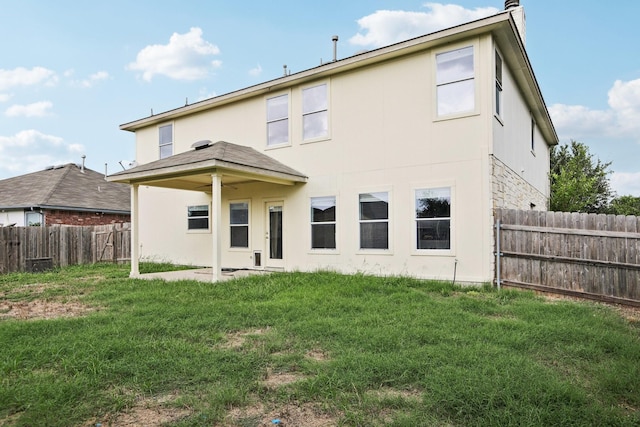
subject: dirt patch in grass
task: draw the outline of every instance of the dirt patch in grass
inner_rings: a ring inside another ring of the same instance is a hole
[[[253,336],[259,336],[268,333],[270,328],[266,328],[262,329],[258,329],[250,331],[241,331],[230,333],[225,336],[225,342],[221,346],[222,348],[233,349],[237,349],[243,346],[247,340],[248,337]]]
[[[50,319],[66,317],[75,317],[82,316],[97,309],[76,301],[78,295],[64,295],[42,298],[47,291],[62,289],[63,286],[42,284],[31,284],[12,289],[10,292],[0,292],[0,319],[13,318],[21,320],[36,319]]]
[[[381,400],[384,399],[389,399],[400,398],[408,400],[413,400],[418,401],[422,399],[422,393],[417,390],[401,390],[390,388],[382,388],[384,389],[373,390],[367,391],[367,395],[369,395]]]
[[[235,408],[229,412],[225,421],[224,426],[249,426],[264,427],[277,425],[290,426],[321,427],[332,427],[338,425],[337,420],[329,414],[324,413],[313,404],[309,403],[298,404],[290,403],[277,408],[266,408],[263,403],[258,403],[249,407]]]
[[[84,427],[94,427],[98,425],[106,426],[129,427],[139,427],[160,426],[165,424],[175,422],[192,414],[187,408],[171,407],[167,405],[176,400],[179,396],[175,394],[168,394],[160,396],[148,398],[139,398],[132,407],[125,412],[105,416],[104,419],[92,420],[84,424]]]
[[[265,379],[262,383],[265,386],[270,389],[275,389],[279,387],[287,385],[301,380],[305,378],[303,375],[293,372],[274,372],[270,369],[267,369],[267,375]]]
[[[22,320],[35,319],[49,319],[67,317],[75,317],[82,316],[96,309],[78,302],[63,302],[35,300],[32,301],[0,301],[0,319],[7,318],[13,318]]]
[[[327,354],[322,350],[318,349],[313,349],[309,351],[304,355],[308,358],[317,361],[327,361],[329,358]]]

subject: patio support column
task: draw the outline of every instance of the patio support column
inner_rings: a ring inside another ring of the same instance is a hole
[[[132,184],[131,187],[131,266],[130,277],[139,277],[139,203],[138,196],[139,184]]]
[[[213,267],[212,281],[214,282],[222,280],[221,261],[221,188],[222,186],[221,177],[216,171],[211,175],[212,183],[212,203],[210,219],[211,221],[212,243],[212,269]]]

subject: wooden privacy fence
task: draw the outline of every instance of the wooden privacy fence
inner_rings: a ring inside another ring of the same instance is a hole
[[[130,223],[94,226],[70,226],[62,225],[22,227],[0,227],[0,273],[32,271],[39,271],[45,269],[80,264],[89,264],[99,262],[122,262],[130,260]]]
[[[498,285],[506,285],[631,305],[640,306],[640,217],[592,214],[513,210],[497,209],[495,213],[496,223],[496,280]]]

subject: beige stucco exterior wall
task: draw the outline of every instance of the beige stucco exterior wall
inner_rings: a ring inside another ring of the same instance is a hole
[[[266,202],[282,200],[284,207],[284,269],[306,271],[330,269],[347,273],[360,272],[384,275],[402,275],[451,280],[455,271],[457,281],[486,282],[492,280],[492,216],[494,183],[489,175],[495,168],[492,155],[505,165],[517,164],[522,154],[509,146],[523,141],[518,124],[525,109],[522,99],[511,101],[515,116],[505,116],[502,130],[496,127],[493,112],[493,41],[488,35],[322,79],[311,84],[328,83],[330,137],[312,142],[301,141],[301,86],[250,99],[174,120],[174,153],[188,151],[193,142],[206,139],[250,146],[308,175],[308,183],[289,186],[261,183],[240,184],[222,188],[222,266],[233,268],[251,268],[254,251],[261,251],[264,265],[266,260]],[[143,258],[197,265],[211,265],[211,232],[187,232],[186,206],[211,203],[210,193],[158,189],[140,186],[140,253]],[[474,45],[476,68],[476,110],[463,116],[438,120],[435,113],[435,53]],[[415,249],[414,190],[434,187],[451,187],[451,250],[419,251]],[[389,192],[389,250],[359,250],[358,194],[379,191]],[[337,202],[336,250],[310,250],[310,197],[335,195]],[[289,93],[290,144],[276,148],[266,148],[266,98]],[[248,249],[229,249],[229,204],[232,200],[250,202],[250,236]],[[158,159],[158,131],[156,125],[137,131],[137,161],[145,163]],[[541,159],[528,159],[525,168],[534,167]],[[499,147],[494,147],[494,138],[498,139]],[[539,178],[535,186],[544,186]]]
[[[546,209],[550,190],[548,173],[550,157],[549,148],[532,116],[530,110],[514,80],[512,73],[507,64],[503,62],[503,107],[500,115],[493,113],[493,145],[491,163],[492,173],[493,206],[497,208],[530,209],[533,203],[535,209]],[[492,99],[495,113],[495,95]]]

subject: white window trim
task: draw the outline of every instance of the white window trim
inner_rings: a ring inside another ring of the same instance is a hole
[[[480,99],[479,63],[480,49],[480,41],[476,38],[460,43],[453,44],[439,49],[433,50],[431,54],[432,70],[432,95],[433,117],[434,122],[444,121],[473,116],[481,114]],[[437,55],[440,54],[472,46],[473,47],[474,57],[474,109],[461,113],[454,113],[440,116],[438,115],[437,80]]]
[[[311,230],[313,224],[326,224],[327,222],[313,223],[309,217],[309,228],[307,248],[309,248],[308,253],[315,255],[324,255],[322,254],[335,255],[340,254],[339,247],[340,249],[339,238],[339,215],[340,205],[339,196],[336,194],[326,194],[316,194],[308,197],[308,212],[311,213],[311,199],[319,197],[335,197],[335,221],[333,222],[335,225],[335,234],[336,248],[318,248],[316,249],[312,248],[312,234]]]
[[[158,143],[157,147],[158,151],[158,159],[161,159],[169,157],[175,154],[175,124],[172,120],[172,122],[167,122],[157,125]],[[167,126],[171,126],[171,144],[163,144],[161,145],[159,140],[160,138],[160,128],[164,127]],[[167,146],[171,145],[171,154],[166,157],[161,157],[161,147]]]
[[[354,241],[356,245],[355,251],[356,255],[394,255],[394,234],[393,195],[392,186],[378,186],[376,187],[366,187],[358,189],[354,198],[356,203],[355,216],[355,222],[356,226],[354,227],[355,235]],[[379,193],[384,192],[388,193],[388,249],[367,249],[360,248],[360,201],[359,199],[361,194],[370,193]]]
[[[494,115],[503,125],[503,117],[505,109],[504,96],[505,69],[505,65],[503,56],[496,47],[494,50],[493,63],[494,80],[493,95],[493,109]],[[498,111],[497,92],[498,79],[496,73],[496,56],[500,57],[501,63],[501,78],[499,96],[500,99],[499,102],[500,111]]]
[[[290,90],[282,92],[269,94],[269,95],[264,97],[264,101],[263,104],[264,108],[265,128],[264,130],[265,134],[265,150],[270,150],[283,148],[292,146],[292,95]],[[268,100],[279,97],[287,94],[288,103],[287,108],[288,130],[288,141],[282,143],[269,145],[268,124],[271,123],[268,119],[268,110],[267,106]]]
[[[229,220],[228,218],[229,234],[228,247],[229,251],[236,252],[252,252],[251,226],[252,212],[251,199],[239,199],[235,200],[229,200],[228,205],[228,210]],[[239,203],[248,203],[248,221],[247,225],[248,229],[248,247],[235,247],[231,246],[231,227],[233,226],[231,223],[231,204],[236,204]]]
[[[300,136],[301,140],[300,144],[310,144],[331,139],[331,93],[330,82],[328,81],[322,81],[300,87]],[[305,115],[302,109],[303,101],[303,90],[311,88],[322,85],[326,85],[327,107],[326,109],[327,113],[327,134],[324,136],[307,139],[304,138],[304,117]]]
[[[456,216],[457,206],[455,181],[433,181],[431,182],[413,184],[410,189],[411,211],[411,218],[410,216],[412,230],[411,233],[411,256],[441,256],[450,257],[456,255],[456,221]],[[417,233],[415,209],[415,195],[417,190],[440,188],[446,188],[450,189],[451,206],[450,213],[450,249],[417,249],[416,245],[417,237]]]
[[[194,203],[185,205],[185,209],[187,214],[185,217],[186,221],[185,226],[187,234],[211,234],[211,226],[212,220],[211,216],[212,212],[212,205],[209,201],[205,203]],[[189,229],[189,225],[188,208],[195,206],[204,206],[205,204],[208,208],[208,225],[207,229]]]

